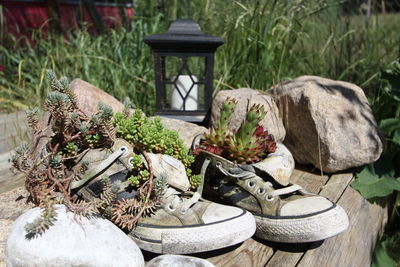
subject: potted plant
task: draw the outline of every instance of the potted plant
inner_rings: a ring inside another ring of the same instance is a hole
[[[254,215],[257,225],[256,236],[267,240],[283,242],[307,242],[319,240],[332,236],[346,229],[348,225],[348,219],[343,209],[325,198],[308,193],[298,185],[290,183],[290,177],[294,168],[294,160],[289,150],[282,144],[275,141],[273,137],[259,124],[267,112],[262,105],[254,105],[250,107],[239,129],[235,131],[229,129],[229,122],[237,104],[236,100],[227,98],[222,104],[221,115],[216,128],[211,128],[209,132],[198,138],[194,141],[193,152],[196,158],[193,167],[195,173],[202,175],[204,182],[203,193],[204,197],[246,209]]]
[[[48,71],[47,76],[53,90],[46,98],[44,107],[46,120],[41,121],[39,108],[28,112],[28,122],[33,132],[33,141],[31,145],[24,143],[16,151],[12,159],[13,167],[26,174],[26,188],[30,194],[29,198],[35,205],[43,208],[41,216],[26,225],[25,229],[28,235],[32,237],[42,234],[57,221],[55,204],[61,204],[77,215],[88,216],[99,215],[110,220],[128,234],[143,249],[158,253],[166,253],[179,254],[200,252],[224,247],[239,243],[252,236],[255,231],[255,220],[249,212],[242,213],[240,209],[223,205],[200,199],[200,194],[189,190],[197,187],[201,181],[198,175],[193,175],[189,167],[193,163],[194,159],[179,137],[178,133],[164,128],[159,118],[149,119],[137,108],[133,113],[128,109],[121,113],[114,114],[110,108],[100,102],[98,113],[87,116],[79,109],[76,98],[66,78],[57,79],[53,71]],[[231,224],[237,224],[235,228],[226,228]],[[214,242],[217,234],[219,242]],[[230,211],[222,214],[221,210]]]

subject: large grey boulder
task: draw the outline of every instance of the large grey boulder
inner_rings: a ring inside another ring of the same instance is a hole
[[[40,208],[30,209],[19,217],[13,225],[7,240],[6,247],[6,263],[8,267],[21,266],[27,267],[70,266],[91,266],[95,267],[116,266],[144,266],[144,261],[142,253],[136,244],[125,234],[122,231],[109,221],[101,218],[88,218],[77,216],[70,212],[66,212],[65,206],[61,205],[57,205],[57,220],[41,235],[30,238],[24,228],[26,224],[31,222],[39,216],[41,212]]]
[[[279,112],[278,108],[272,96],[262,92],[247,88],[239,88],[241,89],[219,91],[215,97],[212,104],[211,125],[213,127],[217,127],[217,124],[220,117],[220,112],[223,103],[228,97],[236,99],[238,103],[234,112],[232,115],[229,127],[233,130],[237,130],[244,120],[247,111],[253,104],[262,104],[267,112],[265,117],[260,124],[271,134],[273,134],[276,140],[281,142],[285,137],[285,130]]]
[[[70,85],[71,90],[73,91],[77,98],[77,102],[79,109],[83,111],[86,115],[90,116],[98,111],[98,103],[102,102],[113,109],[113,112],[120,112],[124,110],[124,105],[119,101],[112,96],[100,89],[91,84],[80,79],[74,79]]]
[[[309,163],[326,172],[334,172],[370,163],[378,159],[382,151],[382,142],[380,133],[367,99],[362,89],[351,83],[332,80],[314,76],[302,76],[293,80],[274,87],[271,91],[279,100],[279,104],[282,111],[286,130],[286,138],[284,142],[292,153],[297,162],[305,164]]]

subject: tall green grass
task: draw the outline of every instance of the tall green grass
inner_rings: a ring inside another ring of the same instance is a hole
[[[374,95],[377,75],[381,69],[398,57],[400,41],[396,26],[400,24],[400,16],[395,14],[381,15],[374,15],[368,19],[360,15],[341,15],[341,1],[315,0],[295,0],[289,1],[267,0],[244,0],[240,1],[220,0],[183,0],[177,1],[141,0],[136,2],[136,16],[130,26],[108,31],[105,35],[91,36],[86,29],[72,30],[61,36],[50,32],[45,37],[38,31],[33,31],[33,46],[23,38],[17,39],[3,34],[2,39],[0,64],[5,65],[5,71],[0,74],[0,110],[20,109],[40,103],[47,92],[43,77],[45,68],[53,68],[57,73],[70,77],[83,79],[103,89],[122,101],[128,95],[136,106],[140,107],[147,113],[153,113],[155,104],[153,61],[150,49],[143,42],[143,37],[148,34],[163,32],[167,30],[169,23],[178,18],[192,18],[200,24],[204,32],[212,35],[223,36],[226,42],[216,53],[214,90],[243,87],[265,90],[274,84],[301,75],[316,75],[353,82],[364,87],[370,96]]]
[[[23,37],[18,39],[11,36],[3,37],[3,44],[0,48],[1,58],[0,64],[6,67],[4,72],[0,74],[0,110],[20,109],[40,104],[47,93],[48,88],[44,80],[45,70],[49,68],[56,70],[57,74],[85,80],[97,86],[121,100],[129,96],[133,103],[141,107],[146,111],[152,111],[151,107],[155,105],[155,98],[152,59],[149,50],[142,41],[144,35],[154,33],[160,30],[159,26],[162,16],[159,15],[149,19],[137,19],[132,22],[130,30],[123,28],[116,30],[110,30],[107,34],[95,36],[89,34],[86,28],[68,31],[63,35],[49,33],[45,36],[39,31],[33,31],[31,43]]]

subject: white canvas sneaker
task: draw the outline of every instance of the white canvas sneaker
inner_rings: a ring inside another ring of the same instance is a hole
[[[213,250],[230,246],[244,241],[252,236],[256,230],[256,226],[254,218],[251,213],[243,209],[235,207],[222,205],[201,199],[198,193],[190,194],[181,192],[171,187],[166,189],[161,201],[161,207],[154,214],[140,219],[135,228],[130,234],[133,239],[142,249],[157,253],[184,254]]]
[[[140,248],[156,253],[183,254],[194,253],[218,249],[237,244],[244,241],[252,236],[256,229],[255,219],[251,213],[241,208],[218,204],[202,199],[199,193],[189,191],[190,185],[184,165],[173,157],[165,155],[147,153],[152,163],[155,178],[154,183],[163,176],[165,186],[160,195],[160,201],[152,213],[141,217],[132,231],[127,232]],[[136,191],[126,191],[124,185],[133,167],[129,165],[129,160],[133,155],[132,147],[125,140],[117,140],[111,150],[101,149],[89,151],[79,164],[75,167],[77,172],[83,167],[87,169],[82,175],[81,179],[73,183],[73,187],[77,195],[87,200],[99,198],[103,191],[102,175],[107,174],[111,183],[121,183],[120,188],[116,194],[116,200],[136,197]]]
[[[349,223],[347,215],[342,208],[324,197],[309,193],[298,185],[289,183],[289,179],[293,169],[290,165],[293,160],[291,154],[282,144],[278,144],[277,152],[270,154],[269,158],[255,164],[247,165],[239,165],[216,155],[203,151],[196,157],[195,168],[195,173],[201,173],[205,176],[204,189],[204,196],[215,201],[243,208],[249,211],[254,215],[257,225],[256,237],[271,241],[292,243],[317,241],[331,237],[347,229]]]

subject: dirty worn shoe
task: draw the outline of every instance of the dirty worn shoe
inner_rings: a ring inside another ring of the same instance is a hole
[[[205,176],[204,197],[243,208],[249,211],[254,215],[257,225],[256,237],[271,241],[292,243],[317,241],[331,237],[345,230],[348,226],[348,218],[344,210],[336,204],[321,196],[315,195],[307,192],[298,185],[288,183],[293,167],[293,159],[290,153],[282,144],[278,144],[277,151],[261,162],[250,165],[237,165],[223,158],[207,152],[202,152],[197,156],[195,164],[197,170]]]
[[[147,153],[153,165],[155,179],[165,178],[166,186],[162,193],[158,208],[150,215],[141,217],[135,227],[129,234],[140,248],[156,253],[183,254],[193,253],[217,249],[233,245],[244,241],[252,236],[257,228],[252,213],[240,208],[218,204],[200,198],[200,193],[188,192],[190,185],[184,165],[173,157],[166,155]],[[76,195],[88,200],[98,198],[103,191],[102,175],[107,175],[112,183],[121,182],[120,189],[116,195],[117,200],[125,198],[133,198],[137,192],[123,190],[125,183],[130,184],[126,179],[133,167],[130,163],[130,159],[134,154],[132,147],[124,140],[118,138],[111,149],[94,149],[88,152],[74,168],[78,174],[82,168],[80,180],[74,181],[71,187],[73,191],[76,191]]]
[[[222,205],[201,199],[198,193],[191,194],[181,192],[169,186],[165,191],[161,201],[161,208],[150,216],[142,217],[139,221],[135,228],[130,234],[134,240],[142,249],[157,253],[182,254],[194,253],[222,248],[242,242],[249,238],[254,234],[256,227],[253,215],[242,209],[235,207]]]
[[[154,169],[154,173],[157,178],[162,176],[167,178],[167,186],[163,191],[160,200],[159,208],[151,215],[140,218],[135,228],[130,234],[131,236],[142,249],[157,253],[184,254],[213,250],[225,247],[239,243],[249,238],[254,234],[256,227],[254,218],[251,213],[243,209],[237,207],[227,206],[215,203],[200,198],[200,194],[196,192],[188,192],[190,185],[187,177],[185,168],[181,162],[167,155],[154,154],[150,154],[151,159]]]
[[[86,200],[90,200],[101,197],[100,195],[103,191],[103,185],[102,177],[106,176],[110,178],[111,183],[120,182],[121,184],[119,192],[116,195],[116,199],[130,198],[136,196],[136,191],[130,190],[132,191],[121,190],[129,185],[127,179],[133,167],[130,161],[134,154],[132,146],[126,141],[122,139],[116,139],[116,140],[111,148],[98,148],[89,150],[83,155],[81,157],[73,169],[79,178],[78,180],[72,182],[71,187],[72,193]]]

